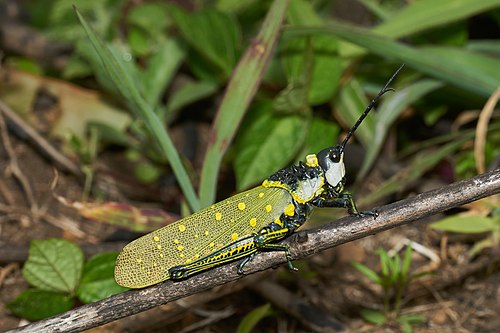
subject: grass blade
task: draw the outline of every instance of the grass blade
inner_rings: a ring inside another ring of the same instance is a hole
[[[152,137],[156,139],[162,151],[168,159],[178,182],[192,210],[196,211],[200,209],[200,205],[197,197],[188,175],[182,163],[179,155],[173,144],[173,143],[166,130],[150,105],[146,102],[137,89],[133,80],[116,57],[110,51],[99,37],[95,33],[78,10],[74,7],[77,15],[92,44],[102,61],[104,69],[120,93],[127,101],[131,106],[136,116],[143,121]]]
[[[206,154],[202,170],[199,194],[202,206],[207,206],[214,202],[218,172],[222,158],[234,136],[239,125],[262,79],[273,50],[278,38],[281,26],[287,12],[288,0],[275,0],[264,21],[260,31],[239,62],[226,90],[211,131],[211,141]]]

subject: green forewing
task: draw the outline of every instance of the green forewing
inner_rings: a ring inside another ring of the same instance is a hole
[[[118,256],[115,269],[115,278],[118,284],[131,288],[141,288],[161,282],[169,278],[168,270],[173,267],[191,262],[206,256],[233,242],[243,236],[256,232],[273,221],[282,214],[285,207],[292,202],[292,198],[287,191],[279,188],[267,188],[260,186],[238,194],[164,227],[148,234],[128,244]]]

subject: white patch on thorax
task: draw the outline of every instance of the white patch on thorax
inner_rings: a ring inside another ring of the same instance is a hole
[[[322,191],[322,187],[324,183],[322,177],[314,177],[316,178],[301,180],[299,183],[296,190],[294,192],[296,197],[300,198],[302,202],[307,202],[311,200],[316,196]]]

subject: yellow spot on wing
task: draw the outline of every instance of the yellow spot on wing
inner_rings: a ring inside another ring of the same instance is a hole
[[[222,218],[222,214],[219,212],[218,211],[215,215],[215,219],[218,221],[220,221]]]
[[[285,209],[284,208],[284,213],[289,216],[294,216],[295,212],[295,208],[293,204],[291,202],[290,205],[289,203]]]
[[[239,204],[238,202],[238,208],[239,210],[243,210],[247,207],[246,206],[244,202],[240,202]]]
[[[158,250],[161,250],[162,248],[161,244],[160,246],[159,244],[157,247]]]
[[[215,246],[214,242],[212,242],[208,245],[211,247],[214,247]]]
[[[141,259],[137,259],[136,262],[140,264],[141,262],[142,264],[142,260]]]
[[[183,251],[184,247],[181,245],[180,244],[177,248],[178,251]]]
[[[255,227],[257,222],[256,218],[251,218],[249,223],[251,227]]]
[[[154,236],[153,239],[156,243],[157,242],[159,241],[159,237],[158,236]]]
[[[178,226],[178,228],[180,232],[184,232],[186,229],[185,225],[181,224]]]
[[[231,236],[231,238],[233,241],[237,240],[239,235],[237,233],[233,233]]]
[[[177,244],[181,243],[180,242],[178,239],[174,239],[174,243]]]
[[[264,197],[264,193],[262,192],[261,191],[258,195],[259,199],[260,198]]]
[[[206,230],[204,233],[205,236],[208,236],[209,234],[208,230],[207,232]]]
[[[271,212],[272,211],[272,207],[269,203],[268,205],[266,205],[265,209],[267,212]]]

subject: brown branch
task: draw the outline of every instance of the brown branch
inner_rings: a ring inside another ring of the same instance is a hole
[[[500,168],[465,181],[458,182],[434,191],[428,192],[378,208],[379,216],[375,219],[368,217],[364,218],[346,217],[318,228],[297,233],[284,242],[289,245],[294,259],[299,259],[337,245],[367,236],[417,220],[500,192]],[[116,295],[98,302],[88,304],[62,314],[30,324],[12,331],[13,332],[77,332],[107,323],[199,292],[241,278],[237,273],[236,263],[231,263],[208,271],[181,282],[175,282],[169,281],[143,289],[130,291]],[[286,261],[283,253],[279,252],[260,253],[246,267],[249,274],[282,264]]]

